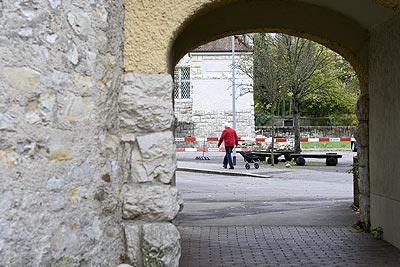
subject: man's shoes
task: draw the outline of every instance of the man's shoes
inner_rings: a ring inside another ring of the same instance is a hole
[[[229,167],[229,169],[234,169],[234,167]]]
[[[227,166],[228,165],[223,165],[223,169],[224,167],[226,170]]]

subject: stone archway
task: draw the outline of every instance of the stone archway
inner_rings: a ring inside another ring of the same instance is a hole
[[[159,146],[149,140],[158,135],[162,141],[170,138],[173,121],[171,113],[172,109],[172,86],[170,74],[174,65],[181,56],[200,44],[234,33],[261,31],[283,32],[308,38],[320,43],[343,55],[355,68],[361,83],[361,96],[357,105],[357,114],[360,124],[356,133],[360,143],[360,159],[362,219],[368,226],[370,222],[369,149],[369,110],[370,78],[369,80],[370,33],[376,34],[385,21],[392,31],[397,26],[398,16],[393,22],[388,19],[395,14],[385,10],[371,2],[366,0],[361,17],[354,16],[358,4],[348,3],[340,8],[334,5],[330,6],[322,1],[279,1],[209,0],[199,1],[191,0],[183,2],[163,0],[156,3],[143,1],[126,0],[124,65],[125,75],[121,98],[128,100],[123,106],[120,118],[123,128],[127,126],[127,134],[132,132],[136,135],[125,139],[131,144],[131,151],[138,147],[147,148],[148,154],[165,149],[172,151],[173,145],[166,141]],[[146,154],[138,155],[137,167],[138,175],[144,174],[144,180],[134,182],[146,182],[142,188],[150,187],[162,183],[163,193],[169,187],[174,187],[174,168],[165,169],[166,180],[161,179],[157,172],[150,172],[150,179],[146,178],[146,173],[140,170],[146,170]],[[142,106],[138,103],[128,103],[131,98],[154,99],[142,107],[153,110],[146,116],[140,116],[138,121],[130,120]],[[162,215],[162,219],[149,216],[144,224],[152,224],[158,220],[168,223],[170,217]],[[385,14],[380,21],[367,22],[361,18],[380,17],[376,14]],[[179,203],[178,198],[173,198],[162,213]],[[160,163],[172,161],[169,157],[160,158]],[[377,47],[379,42],[375,41],[376,46],[373,52],[378,55]],[[392,233],[395,229],[384,221]],[[347,4],[351,7],[347,13],[345,8]],[[141,232],[144,226],[140,226],[137,232]],[[156,115],[159,119],[149,119]],[[389,201],[384,196],[381,201]],[[156,91],[156,98],[151,94]],[[375,101],[374,106],[381,105]],[[370,11],[375,15],[370,17]],[[398,8],[397,4],[391,8]],[[138,144],[140,138],[142,143]]]
[[[172,129],[174,124],[173,111],[171,68],[180,55],[200,44],[233,33],[267,30],[280,31],[307,37],[323,44],[340,53],[352,63],[362,83],[358,112],[360,123],[358,135],[361,146],[361,161],[366,215],[364,220],[368,222],[369,194],[371,198],[371,225],[384,227],[383,238],[400,248],[400,169],[397,160],[400,156],[400,147],[397,141],[400,125],[398,100],[400,96],[400,49],[400,4],[393,0],[326,1],[322,0],[165,0],[68,1],[50,0],[46,1],[0,1],[0,22],[5,26],[0,33],[1,50],[0,71],[0,171],[4,181],[0,190],[0,265],[23,265],[34,262],[42,266],[58,264],[86,265],[117,264],[124,251],[124,238],[127,254],[135,264],[177,265],[179,254],[179,234],[171,223],[182,204],[175,187],[175,159]],[[163,258],[164,252],[153,248],[164,247],[170,253]],[[120,224],[126,228],[125,236],[120,230]],[[369,188],[369,171],[372,183]]]
[[[368,114],[363,111],[368,110],[367,65],[367,36],[363,27],[346,17],[326,9],[309,4],[281,1],[219,1],[182,6],[190,10],[188,18],[172,11],[171,16],[176,14],[180,23],[174,23],[173,39],[168,39],[168,36],[152,36],[160,40],[150,44],[156,50],[150,52],[150,57],[143,58],[143,55],[138,55],[129,44],[133,40],[144,42],[131,34],[130,29],[135,30],[134,24],[126,29],[125,56],[125,71],[158,71],[166,74],[125,74],[120,100],[121,114],[120,118],[121,136],[127,156],[123,163],[123,168],[132,171],[126,174],[134,179],[126,185],[123,210],[123,216],[127,221],[125,229],[127,240],[126,247],[131,248],[140,240],[152,237],[152,232],[143,230],[156,228],[173,237],[165,247],[176,246],[177,234],[171,235],[173,226],[167,222],[176,216],[181,202],[174,187],[174,159],[164,152],[176,153],[171,142],[172,138],[171,128],[173,124],[172,113],[172,83],[171,76],[165,72],[172,73],[172,66],[187,52],[205,42],[233,33],[256,31],[269,31],[282,32],[308,38],[321,43],[342,54],[355,68],[361,81],[362,101],[359,101],[359,118],[362,123],[358,129],[359,136],[363,137],[360,152],[362,156],[359,163],[364,169],[362,173],[363,187],[361,202],[363,209],[363,220],[369,225],[369,201],[368,142]],[[127,254],[130,261],[134,263],[151,256],[145,254],[146,248],[138,251],[128,249]],[[147,195],[149,202],[143,203],[129,195]],[[159,168],[151,159],[151,155],[158,155],[160,166],[171,166],[168,168]],[[136,15],[144,15],[156,18],[145,9],[137,11]],[[161,194],[167,201],[160,206],[155,205]],[[177,252],[168,254],[167,262],[173,263]],[[143,32],[135,32],[146,40],[145,31],[151,29],[144,27]],[[165,3],[167,11],[174,6],[169,3]],[[128,14],[125,22],[135,21]],[[320,27],[315,27],[314,21],[321,21]],[[345,26],[339,34],[335,29]],[[142,214],[146,210],[151,210],[150,214]],[[143,243],[139,245],[145,248],[148,244]],[[301,17],[308,19],[299,23]],[[136,221],[137,217],[141,220],[140,225]],[[158,30],[163,29],[165,25],[161,25]],[[239,19],[240,14],[245,14]],[[140,203],[134,205],[128,203]]]
[[[279,1],[253,1],[249,3],[244,3],[239,0],[232,3],[208,5],[201,8],[181,25],[170,48],[169,69],[170,74],[173,67],[180,58],[192,49],[206,42],[231,34],[259,31],[264,32],[280,32],[310,39],[326,46],[342,55],[353,67],[357,73],[360,83],[361,94],[356,106],[356,112],[359,122],[355,135],[360,144],[359,154],[360,184],[360,220],[366,227],[370,227],[370,199],[369,154],[368,146],[369,138],[368,112],[369,108],[368,77],[367,73],[368,65],[368,52],[367,43],[368,37],[366,29],[357,23],[342,15],[320,7],[303,3]],[[298,20],[304,16],[308,21]],[[318,26],[313,22],[319,21]],[[340,33],[335,29],[341,28]]]

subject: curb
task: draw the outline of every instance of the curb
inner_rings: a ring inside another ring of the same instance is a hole
[[[245,173],[226,171],[219,171],[203,169],[178,167],[176,170],[178,171],[187,172],[204,173],[209,174],[213,174],[231,176],[243,176],[259,178],[271,178],[271,176],[255,174],[251,173]]]

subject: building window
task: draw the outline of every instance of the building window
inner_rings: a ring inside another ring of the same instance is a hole
[[[174,80],[175,98],[180,99],[189,99],[190,97],[190,68],[188,67],[179,67],[175,69],[174,78]]]

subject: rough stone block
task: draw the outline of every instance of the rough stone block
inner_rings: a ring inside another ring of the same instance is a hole
[[[53,160],[57,161],[70,160],[73,155],[72,148],[71,146],[73,138],[71,134],[70,133],[60,132],[54,132],[49,141],[50,159]]]
[[[20,67],[6,67],[8,68],[4,68],[3,72],[8,81],[12,87],[18,90],[30,91],[34,90],[38,87],[39,83],[40,73],[30,68],[26,67],[18,68]]]
[[[35,124],[42,123],[47,124],[53,121],[54,117],[54,111],[56,103],[56,93],[46,93],[42,94],[37,98],[29,103],[25,109],[25,121],[31,124]]]
[[[6,130],[11,131],[14,127],[17,122],[17,116],[14,114],[8,111],[4,112],[5,113],[0,112],[0,130]]]
[[[94,114],[92,114],[94,109],[95,105],[94,101],[92,97],[88,97],[76,96],[72,94],[70,94],[65,100],[66,104],[65,105],[64,117],[67,121],[72,122],[78,122],[87,121],[92,118]]]
[[[6,165],[4,166],[11,167],[12,167],[19,163],[19,158],[18,154],[14,151],[10,149],[5,149],[7,150],[0,150],[0,163],[2,163]]]
[[[369,96],[368,94],[364,94],[360,96],[356,104],[356,115],[359,121],[361,122],[365,122],[369,120]]]
[[[49,0],[51,8],[55,9],[59,7],[58,6],[61,4],[61,0]]]
[[[139,225],[129,224],[125,226],[126,246],[126,255],[128,262],[134,266],[156,266],[175,267],[179,266],[179,260],[181,252],[180,241],[180,236],[179,232],[173,224],[169,223],[150,223],[148,224],[143,224]]]
[[[153,221],[172,221],[180,210],[183,204],[183,202],[176,187],[171,186],[153,185],[127,185],[123,190],[123,204],[122,211],[124,219],[135,219]]]
[[[134,266],[144,266],[142,265],[141,256],[141,245],[142,247],[141,240],[141,225],[130,224],[126,224],[124,228],[125,238],[125,256],[129,263],[133,265]]]
[[[359,147],[357,151],[357,153],[359,160],[359,166],[362,167],[368,166],[369,162],[369,151],[367,147]]]
[[[121,137],[122,142],[121,147],[122,170],[123,176],[127,181],[143,183],[144,182],[150,182],[154,180],[157,180],[165,184],[170,184],[174,178],[176,166],[176,158],[175,153],[170,153],[176,150],[173,141],[173,136],[172,132],[168,131],[166,132],[161,132],[140,136],[136,136],[133,134],[122,134]]]
[[[359,188],[360,194],[367,196],[369,196],[370,189],[369,174],[368,168],[367,166],[365,167],[360,167],[359,170],[359,174],[360,178],[359,183]]]
[[[83,9],[75,7],[74,6],[68,14],[67,19],[70,25],[77,35],[86,36],[90,33],[91,29],[90,21],[91,22],[89,15]]]
[[[137,141],[139,152],[134,159],[133,166],[141,166],[141,169],[138,168],[135,176],[138,182],[156,179],[167,184],[173,179],[176,167],[176,163],[175,154],[171,152],[174,151],[173,136],[172,132],[168,131],[168,132],[153,133],[151,134],[137,137]]]
[[[144,266],[156,266],[162,264],[162,266],[169,266],[167,267],[179,266],[180,250],[180,236],[179,232],[173,224],[167,223],[156,223],[152,224],[147,224],[143,225],[143,246],[142,250],[144,262]]]
[[[60,226],[55,232],[52,238],[51,244],[52,254],[55,259],[61,259],[65,254],[70,255],[77,254],[79,251],[79,244],[80,246],[79,236],[76,228],[73,224],[68,226]]]
[[[119,101],[120,111],[120,129],[127,132],[132,131],[136,133],[154,131],[160,131],[170,129],[174,123],[172,93],[173,87],[171,75],[153,74],[143,74],[139,75],[131,74],[125,74],[123,83],[123,87],[121,92]]]
[[[367,123],[361,123],[359,124],[358,124],[355,130],[355,134],[356,140],[357,140],[360,147],[367,147],[369,143],[369,128]]]
[[[359,218],[360,220],[368,225],[370,225],[370,200],[369,196],[363,196],[361,197],[360,198],[360,211]]]

